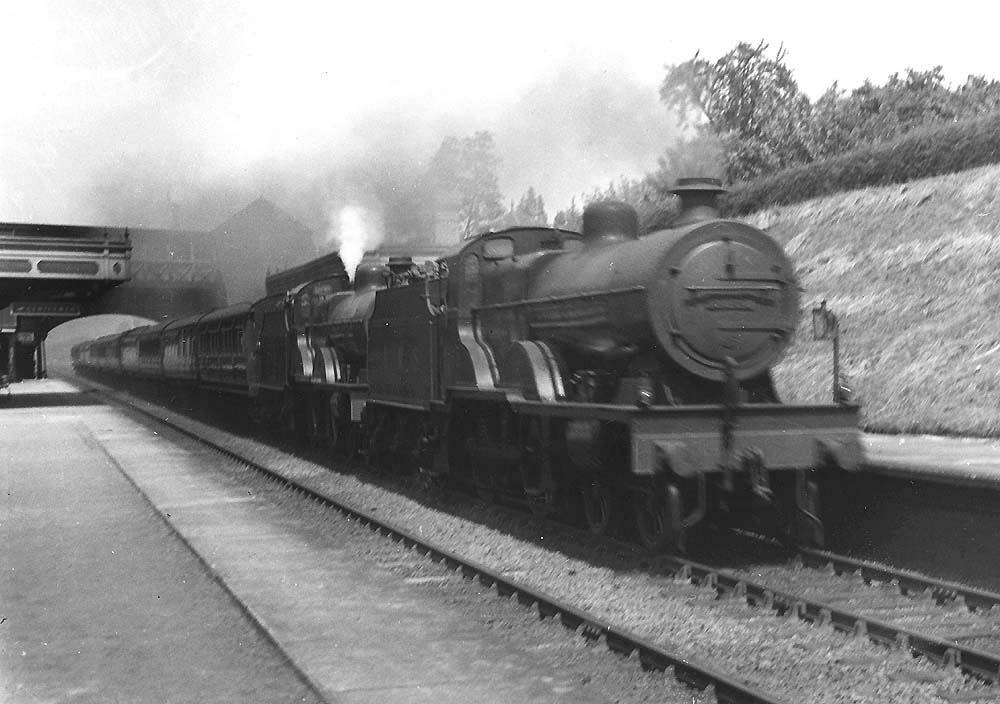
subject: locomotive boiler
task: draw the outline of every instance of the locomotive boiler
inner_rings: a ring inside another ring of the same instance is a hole
[[[690,220],[682,227],[639,237],[636,212],[623,203],[604,203],[585,211],[582,247],[564,256],[537,258],[523,273],[527,285],[511,300],[496,300],[478,310],[486,343],[505,358],[515,340],[532,340],[558,352],[572,373],[590,373],[588,396],[617,397],[623,379],[646,375],[652,383],[650,403],[686,404],[720,401],[719,387],[729,373],[757,400],[773,399],[767,372],[790,343],[798,320],[798,289],[791,264],[776,243],[759,230],[739,222]],[[499,266],[485,275],[489,278],[509,276]]]

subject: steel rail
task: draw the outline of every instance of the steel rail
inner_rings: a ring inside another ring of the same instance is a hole
[[[403,528],[297,481],[232,449],[201,436],[196,432],[147,409],[111,396],[113,400],[146,416],[301,495],[358,521],[373,530],[422,554],[454,571],[460,571],[463,577],[494,589],[498,596],[517,599],[523,606],[536,608],[540,619],[556,618],[567,628],[592,641],[603,640],[609,650],[624,657],[636,656],[643,669],[663,672],[672,668],[675,679],[688,686],[703,691],[713,688],[718,704],[785,704],[785,700],[739,681],[708,666],[616,626],[540,590],[503,575],[410,532]]]
[[[657,561],[658,566],[675,576],[715,589],[720,596],[727,595],[745,599],[748,604],[772,609],[779,614],[792,615],[819,625],[828,625],[839,631],[854,634],[880,644],[908,649],[913,653],[925,656],[942,665],[959,667],[965,672],[994,683],[1000,681],[1000,655],[965,646],[955,642],[895,625],[789,592],[781,591],[720,569],[685,559],[671,556],[660,556]]]
[[[876,581],[896,584],[902,593],[929,593],[938,603],[953,602],[962,602],[971,610],[987,610],[1000,604],[1000,594],[970,587],[953,582],[924,576],[911,571],[898,569],[872,562],[851,558],[820,550],[808,548],[798,548],[799,555],[804,565],[814,567],[823,567],[830,565],[837,574],[852,573],[858,574],[867,582]]]

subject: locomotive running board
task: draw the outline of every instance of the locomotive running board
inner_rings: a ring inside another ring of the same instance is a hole
[[[656,406],[646,409],[621,405],[566,402],[548,403],[508,397],[512,410],[518,413],[575,420],[595,420],[623,423],[629,427],[631,439],[632,471],[637,474],[654,474],[665,459],[676,473],[688,476],[721,470],[720,448],[726,407],[718,405],[676,407]],[[830,459],[844,469],[854,471],[860,466],[861,451],[858,427],[858,410],[857,406],[755,404],[738,406],[730,417],[729,451],[735,456],[759,454],[768,470],[788,470],[814,467],[825,459]]]

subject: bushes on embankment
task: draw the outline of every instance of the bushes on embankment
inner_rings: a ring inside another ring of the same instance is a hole
[[[784,170],[773,175],[734,186],[723,200],[723,211],[727,216],[736,217],[778,205],[795,203],[836,193],[874,186],[881,186],[966,170],[990,164],[1000,163],[1000,112],[978,118],[918,128],[893,141],[875,144],[828,159]]]

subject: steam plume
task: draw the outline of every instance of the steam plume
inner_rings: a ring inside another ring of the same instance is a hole
[[[384,236],[381,221],[377,213],[360,205],[352,204],[340,207],[334,206],[331,213],[331,219],[326,238],[328,244],[337,243],[338,252],[349,276],[353,279],[355,271],[365,252],[377,248],[382,241]]]

